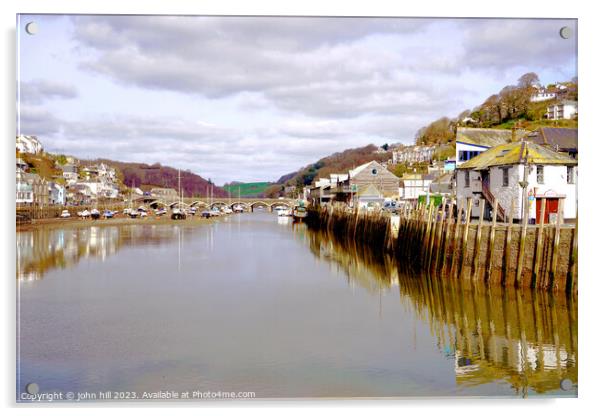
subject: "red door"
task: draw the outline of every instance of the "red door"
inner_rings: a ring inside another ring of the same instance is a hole
[[[558,213],[558,198],[546,198],[546,203],[544,215],[544,223],[549,223],[549,215],[552,213]],[[540,217],[541,205],[543,198],[536,198],[536,223],[539,224],[541,220],[540,221]]]

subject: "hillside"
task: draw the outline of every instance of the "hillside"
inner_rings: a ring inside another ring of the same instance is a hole
[[[567,127],[576,128],[578,124],[577,119],[569,120],[549,120],[544,117],[548,106],[564,100],[578,101],[578,84],[576,79],[546,86],[544,90],[553,92],[558,95],[556,99],[537,102],[532,102],[531,97],[538,92],[540,85],[539,76],[534,73],[526,73],[518,79],[516,85],[509,85],[503,88],[496,94],[492,95],[472,110],[464,110],[456,118],[442,117],[434,121],[418,130],[415,137],[416,144],[421,144],[425,145],[455,143],[455,133],[458,126],[511,129],[516,126],[528,130],[534,130],[540,127]]]
[[[266,190],[271,184],[270,182],[256,182],[250,183],[232,182],[223,186],[223,189],[228,192],[234,197],[238,197],[240,194],[240,197],[259,197],[263,195]]]
[[[320,159],[316,162],[308,165],[295,172],[283,176],[279,179],[278,183],[269,187],[266,191],[266,196],[273,196],[282,195],[285,186],[295,186],[298,190],[306,185],[310,185],[317,177],[327,177],[332,173],[345,173],[354,168],[365,163],[375,160],[380,162],[385,161],[391,158],[391,152],[375,153],[378,147],[372,144],[364,147],[348,149]]]
[[[115,167],[118,171],[118,175],[126,186],[133,186],[140,187],[144,190],[148,190],[153,187],[165,187],[178,189],[178,170],[174,168],[162,165],[158,163],[151,165],[143,163],[123,162],[104,159],[97,159],[92,161],[82,161],[82,164],[93,164],[102,162],[108,165]],[[227,197],[228,193],[223,189],[211,183],[207,180],[198,175],[188,171],[181,171],[181,186],[185,197],[199,196],[203,197],[209,195],[213,187],[213,197]]]

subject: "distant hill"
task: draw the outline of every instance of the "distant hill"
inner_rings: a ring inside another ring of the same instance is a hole
[[[223,186],[223,188],[232,195],[230,196],[237,197],[240,195],[242,197],[257,197],[262,196],[266,190],[271,184],[270,182],[256,182],[250,183],[232,182]]]
[[[145,190],[155,187],[178,188],[178,169],[156,163],[151,165],[143,163],[123,162],[105,159],[97,159],[92,161],[82,161],[83,164],[98,163],[102,162],[116,168],[123,183],[127,186],[133,186],[140,187]],[[204,197],[211,193],[211,188],[213,188],[213,197],[228,197],[228,192],[198,175],[188,171],[181,171],[181,184],[184,197],[188,197],[197,196]]]
[[[373,160],[380,162],[386,161],[391,158],[391,152],[374,153],[378,150],[377,146],[371,144],[363,147],[348,149],[323,158],[295,172],[283,176],[279,179],[277,184],[270,186],[266,191],[266,196],[273,196],[282,195],[285,186],[294,186],[299,189],[306,185],[310,185],[314,180],[320,177],[327,177],[332,173],[345,173],[358,166]]]

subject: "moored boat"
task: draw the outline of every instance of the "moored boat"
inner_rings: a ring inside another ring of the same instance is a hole
[[[302,222],[303,220],[307,215],[307,212],[304,201],[299,201],[295,207],[294,206],[292,214],[293,216],[293,221],[296,222]]]

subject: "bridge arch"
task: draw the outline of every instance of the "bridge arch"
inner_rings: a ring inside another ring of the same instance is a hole
[[[178,207],[190,207],[190,205],[184,202],[176,201],[174,202],[173,202],[168,205],[167,206],[171,209]]]
[[[272,203],[270,206],[271,209],[273,209],[279,206],[285,207],[288,208],[292,208],[293,206],[293,204],[287,201],[279,201]]]
[[[168,206],[164,201],[160,200],[154,200],[148,204],[150,208],[155,209],[159,208],[159,206],[161,206],[167,208]]]
[[[235,203],[231,203],[230,206],[231,209],[234,209],[234,207],[239,206],[243,207],[245,210],[249,209],[249,207],[248,203],[244,202],[233,202]]]
[[[190,207],[199,207],[203,206],[205,207],[209,207],[209,204],[201,200],[197,200],[192,202],[191,201]]]

